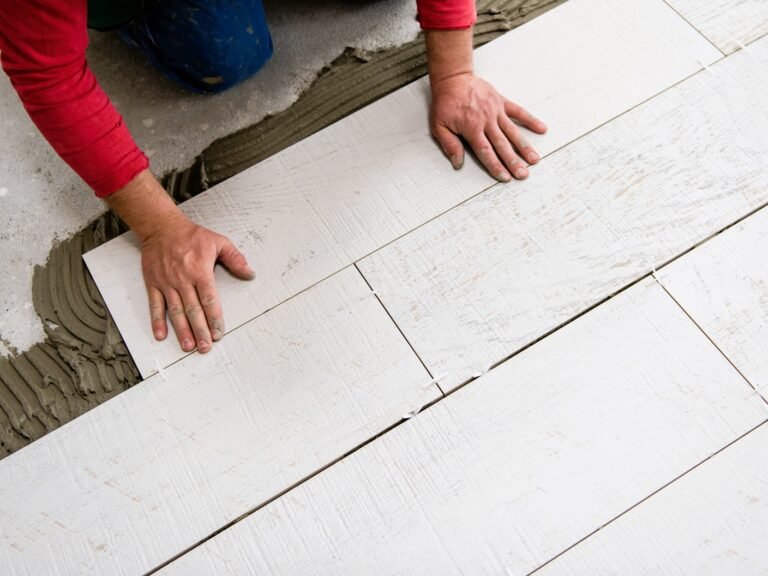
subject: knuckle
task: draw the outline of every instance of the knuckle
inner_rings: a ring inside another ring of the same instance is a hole
[[[492,142],[495,148],[502,150],[508,148],[509,144],[509,140],[503,133],[499,132],[494,132],[492,138]]]
[[[184,311],[188,317],[196,316],[200,314],[202,309],[199,303],[195,303],[193,304],[189,304],[184,306]]]
[[[493,150],[491,144],[486,142],[476,146],[476,152],[480,155],[487,155],[491,154]]]
[[[517,138],[515,143],[519,149],[529,148],[530,147],[530,143],[529,142],[526,138],[521,136],[521,137]]]
[[[217,297],[213,294],[208,294],[201,297],[200,302],[203,308],[211,308],[215,306],[217,302]]]
[[[171,318],[176,318],[184,314],[184,310],[182,306],[178,305],[173,305],[168,308],[168,313]]]
[[[504,133],[510,140],[518,137],[519,133],[519,129],[517,125],[512,121],[507,118],[500,121],[500,125]]]
[[[492,159],[496,157],[496,154],[490,144],[484,144],[478,147],[476,151],[477,151],[477,155],[483,158]]]

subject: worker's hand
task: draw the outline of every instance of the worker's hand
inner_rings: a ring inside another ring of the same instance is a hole
[[[245,258],[227,238],[194,223],[179,213],[157,231],[145,237],[142,242],[142,267],[148,294],[153,333],[156,339],[162,340],[167,336],[166,309],[170,318],[180,345],[184,351],[190,351],[196,347],[199,352],[204,353],[210,350],[213,341],[219,340],[224,335],[224,321],[214,278],[214,266],[218,260],[233,274],[244,279],[253,279],[254,272],[247,263]]]
[[[195,224],[180,211],[148,168],[142,171],[122,188],[106,197],[106,202],[131,228],[142,242],[142,267],[148,295],[153,334],[156,339],[163,340],[167,337],[166,309],[170,317],[179,342],[184,351],[191,351],[196,345],[199,352],[204,353],[210,350],[213,341],[219,340],[225,333],[221,307],[214,280],[214,266],[218,260],[235,275],[244,279],[252,279],[255,273],[248,265],[244,257],[227,238]]]
[[[432,82],[432,100],[430,114],[431,131],[456,170],[463,165],[465,151],[461,137],[468,143],[480,161],[494,178],[505,182],[513,178],[524,179],[529,175],[526,163],[535,165],[540,159],[538,154],[527,140],[521,126],[540,134],[546,132],[547,126],[520,106],[506,99],[488,83],[470,72],[445,77]]]

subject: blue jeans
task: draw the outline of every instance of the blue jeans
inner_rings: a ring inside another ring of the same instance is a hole
[[[257,72],[271,58],[273,46],[261,0],[159,0],[138,20],[121,29],[120,34],[126,43],[140,52],[166,77],[195,92],[204,93],[217,93],[237,84]]]

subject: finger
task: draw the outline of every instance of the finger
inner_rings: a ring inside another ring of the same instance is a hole
[[[215,285],[213,274],[210,274],[207,278],[198,282],[196,287],[200,303],[203,309],[213,342],[221,339],[224,333],[224,327],[223,316],[220,302]]]
[[[517,121],[522,125],[536,133],[543,134],[547,131],[547,127],[545,123],[539,119],[535,117],[524,108],[510,101],[505,99],[505,112],[507,116]]]
[[[535,164],[540,160],[540,156],[533,146],[529,142],[521,130],[507,117],[500,117],[499,124],[508,141],[513,145],[518,154],[530,164]]]
[[[516,179],[525,179],[528,175],[528,171],[525,165],[515,152],[510,141],[502,130],[497,126],[491,126],[488,130],[487,137],[493,146],[496,153],[509,171]]]
[[[502,163],[484,132],[480,132],[467,139],[470,145],[479,160],[485,167],[493,177],[502,182],[507,182],[511,180],[511,176]]]
[[[153,286],[147,286],[151,322],[153,333],[156,340],[163,340],[167,337],[166,306],[165,300],[161,291]]]
[[[440,145],[444,153],[450,161],[454,169],[458,170],[463,166],[464,158],[464,147],[459,137],[446,127],[442,125],[434,125],[432,132]]]
[[[194,335],[197,350],[201,353],[206,353],[211,349],[212,341],[210,332],[205,314],[199,299],[198,292],[192,284],[185,286],[181,294],[183,305],[184,313]]]
[[[219,248],[218,259],[229,271],[240,278],[249,280],[255,278],[255,271],[249,266],[245,257],[228,239],[224,238]]]
[[[181,348],[186,352],[193,350],[195,346],[194,337],[185,313],[183,303],[179,294],[173,289],[169,289],[164,294],[169,316]]]

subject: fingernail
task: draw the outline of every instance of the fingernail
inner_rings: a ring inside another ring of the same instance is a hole
[[[204,353],[208,351],[210,348],[210,344],[205,340],[200,340],[199,342],[198,340],[197,348],[200,353]]]
[[[505,171],[502,171],[496,176],[497,180],[501,181],[502,182],[508,182],[512,179],[509,173]]]
[[[189,351],[194,347],[194,343],[189,339],[185,339],[182,343],[182,349],[185,351]]]
[[[219,318],[214,318],[211,325],[212,331],[212,339],[215,341],[220,340],[224,333],[224,323],[223,319]]]
[[[540,157],[538,153],[534,151],[529,153],[528,158],[529,158],[529,162],[534,163],[539,161]]]
[[[517,168],[515,171],[515,177],[519,179],[523,179],[527,177],[528,173],[527,169],[522,167],[521,168]]]
[[[246,269],[246,274],[250,280],[254,279],[256,275],[256,273],[254,269],[249,266]]]
[[[463,158],[456,156],[451,156],[450,160],[454,169],[457,170],[461,169],[463,164]]]

